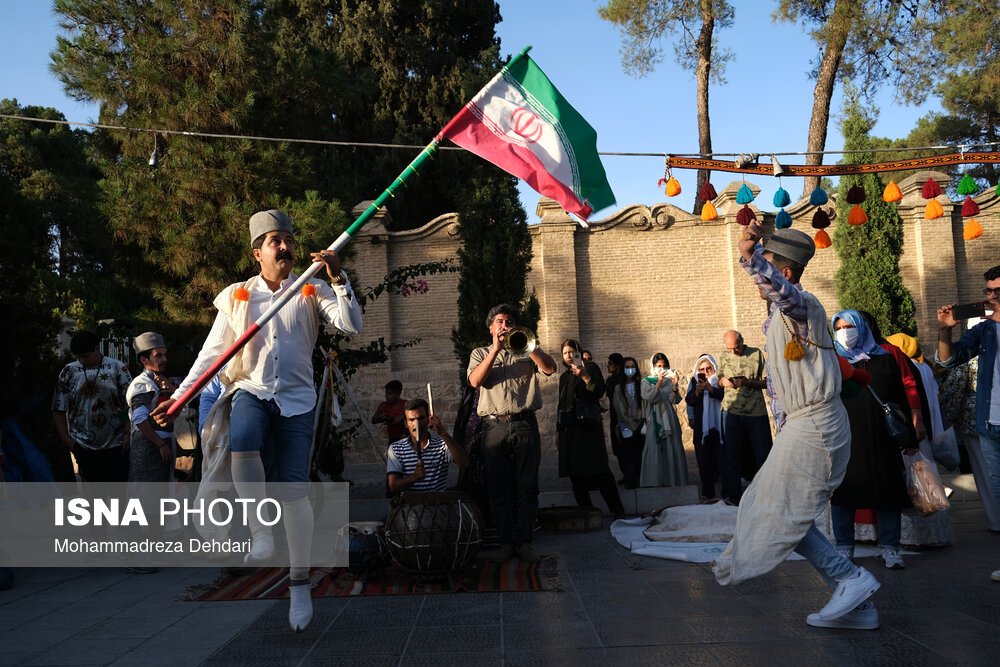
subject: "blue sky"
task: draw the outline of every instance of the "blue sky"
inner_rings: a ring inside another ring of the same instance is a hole
[[[615,152],[692,153],[698,150],[694,76],[674,63],[670,46],[666,60],[642,80],[624,74],[620,64],[621,37],[616,27],[599,19],[595,0],[500,0],[503,21],[497,28],[504,54],[512,54],[531,43],[531,56],[562,93],[598,131],[598,150]],[[737,6],[734,27],[717,33],[721,44],[736,53],[726,70],[727,83],[710,87],[710,108],[713,146],[716,151],[737,154],[805,151],[814,85],[808,74],[817,49],[801,26],[770,21],[776,1],[741,0]],[[0,70],[0,98],[17,98],[20,103],[56,107],[70,120],[85,121],[96,118],[96,108],[73,101],[47,68],[59,29],[49,2],[30,0],[0,0],[4,18],[0,25],[0,41],[4,46],[4,65]],[[603,157],[618,206],[596,212],[592,220],[605,218],[621,207],[638,203],[651,205],[665,200],[689,211],[694,201],[695,171],[674,170],[683,190],[680,196],[668,199],[656,183],[663,175],[663,157]],[[939,108],[935,100],[920,108],[898,105],[888,89],[879,97],[879,121],[872,133],[893,138],[905,136],[921,115]],[[842,99],[838,85],[832,110],[834,117],[828,132],[827,151],[843,147],[837,120]],[[769,211],[778,179],[756,176],[750,180],[763,189],[755,203]],[[538,195],[523,183],[520,188],[522,202],[533,222]],[[738,176],[716,172],[711,179],[717,191]],[[800,179],[785,178],[782,184],[795,199],[801,192]],[[400,152],[401,169],[413,157]],[[788,162],[802,163],[801,157]]]

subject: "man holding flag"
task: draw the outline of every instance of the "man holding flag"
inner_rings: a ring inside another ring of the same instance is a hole
[[[322,319],[349,333],[360,333],[362,326],[361,310],[335,252],[326,250],[312,254],[314,262],[324,262],[334,287],[313,278],[235,355],[221,374],[224,385],[231,387],[224,398],[231,401],[230,440],[232,480],[241,499],[265,497],[265,473],[260,451],[270,436],[274,446],[275,482],[300,483],[302,493],[288,493],[280,500],[291,561],[289,622],[294,632],[304,631],[313,616],[308,575],[313,523],[312,509],[306,494],[316,395],[313,378],[312,356]],[[195,363],[171,399],[161,404],[151,415],[162,426],[174,420],[167,409],[192,386],[222,353],[276,300],[293,288],[297,277],[291,271],[296,254],[291,219],[278,209],[254,213],[249,222],[253,253],[261,272],[247,281],[228,286],[213,301],[219,313]],[[250,529],[254,539],[248,562],[270,558],[275,545],[269,529],[252,518]]]

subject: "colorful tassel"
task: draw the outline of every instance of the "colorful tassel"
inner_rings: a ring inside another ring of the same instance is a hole
[[[738,191],[736,200],[738,204],[742,204],[746,205],[754,200],[754,195],[748,185],[745,182]]]
[[[972,177],[966,172],[961,179],[958,186],[958,194],[963,195],[975,195],[978,191],[978,186]]]
[[[894,181],[890,180],[883,193],[882,197],[884,202],[891,203],[900,201],[902,198],[902,194],[900,189]]]
[[[793,221],[791,217],[784,208],[781,208],[776,216],[775,225],[776,229],[783,229],[791,227]]]
[[[925,210],[925,219],[930,220],[938,218],[943,215],[943,206],[935,199],[928,200]]]
[[[820,229],[816,234],[814,238],[814,242],[817,249],[822,249],[830,247],[832,245],[832,241],[827,233],[824,229]]]
[[[1000,184],[999,182],[996,188],[995,193],[998,196],[1000,196]]]
[[[860,205],[855,204],[849,212],[848,217],[848,223],[853,226],[864,225],[868,220],[867,214]]]
[[[941,195],[942,191],[940,185],[935,181],[929,177],[922,187],[922,197],[925,199],[931,199]]]
[[[809,203],[813,206],[821,206],[827,203],[829,199],[827,193],[822,188],[818,187],[811,193]]]
[[[773,206],[781,208],[787,206],[791,203],[789,194],[783,187],[779,187],[774,196],[773,201]]]
[[[241,301],[248,301],[249,297],[249,293],[244,287],[239,287],[234,290],[233,295],[234,300]]]
[[[968,241],[979,237],[983,234],[983,230],[980,224],[973,218],[971,218],[966,224],[963,231],[963,238]]]
[[[717,210],[712,201],[705,201],[702,208],[701,215],[701,221],[709,221],[716,220],[718,216]]]
[[[967,196],[962,205],[962,217],[970,217],[979,214],[980,210],[978,204],[973,200],[971,196]]]
[[[675,196],[681,193],[681,187],[679,183],[675,178],[671,176],[668,180],[665,181],[665,195],[669,197]]]
[[[823,229],[830,226],[830,221],[828,213],[822,209],[818,209],[814,214],[812,221],[812,227],[819,229]]]
[[[710,201],[715,199],[718,196],[714,187],[710,182],[706,181],[701,190],[700,195],[700,200],[704,202]]]
[[[316,293],[316,288],[313,284],[307,283],[302,288],[302,293],[304,297],[313,297]]]
[[[857,185],[855,185],[848,189],[846,199],[848,203],[857,205],[863,203],[866,199],[866,194],[863,188]]]
[[[786,360],[793,361],[801,360],[805,356],[804,347],[794,338],[785,345],[784,356]]]
[[[755,221],[756,217],[752,209],[751,209],[746,205],[744,205],[737,214],[736,220],[738,224],[745,226],[749,225],[751,221]]]

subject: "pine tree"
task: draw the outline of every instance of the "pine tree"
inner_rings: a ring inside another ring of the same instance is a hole
[[[838,299],[843,308],[867,311],[873,315],[884,335],[900,332],[916,335],[914,302],[899,273],[899,261],[903,247],[903,225],[895,206],[882,200],[884,184],[876,173],[859,176],[841,176],[837,201],[837,223],[832,239],[840,260],[840,267],[834,276]],[[849,164],[870,163],[875,161],[872,141],[868,134],[874,123],[866,117],[857,101],[847,101],[842,126],[845,151],[862,151],[845,155],[844,162]],[[866,224],[855,226],[847,224],[848,214],[853,205],[847,202],[847,191],[854,185],[862,186],[866,196],[862,207],[869,218]]]

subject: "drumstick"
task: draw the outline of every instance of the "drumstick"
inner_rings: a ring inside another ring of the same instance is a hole
[[[427,383],[427,389],[429,409],[429,414],[432,415],[434,414],[433,399],[432,392],[431,383]]]

